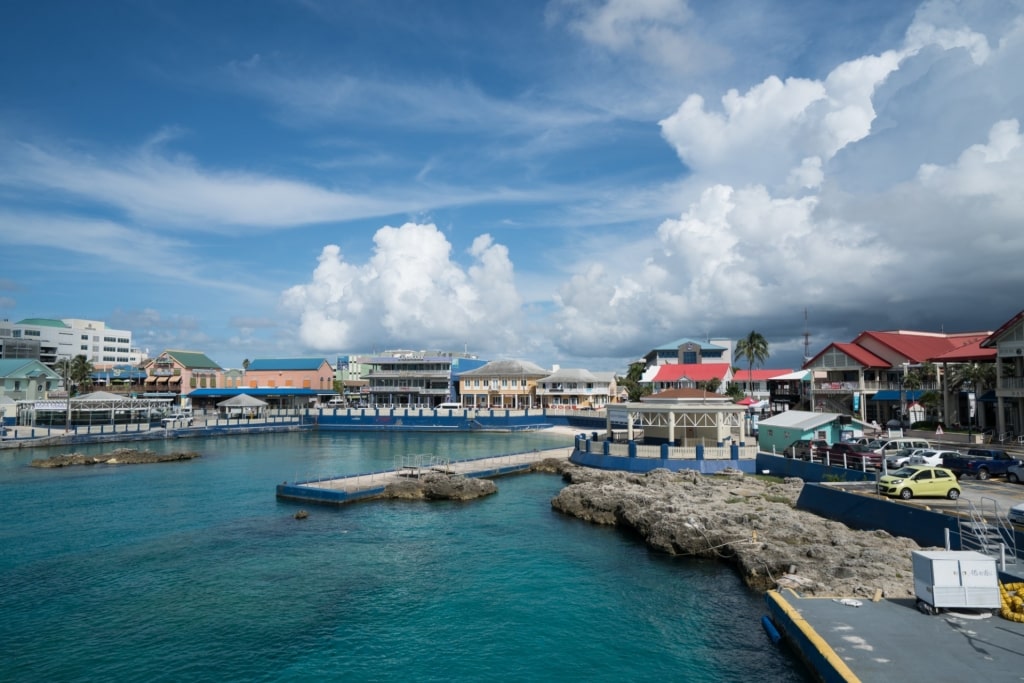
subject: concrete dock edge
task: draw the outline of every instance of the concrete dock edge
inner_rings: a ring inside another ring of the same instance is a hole
[[[784,597],[780,591],[772,590],[766,593],[765,599],[771,619],[783,637],[795,650],[816,675],[818,679],[826,683],[859,683],[860,680],[825,640]]]

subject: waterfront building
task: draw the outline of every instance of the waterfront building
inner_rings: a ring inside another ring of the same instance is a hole
[[[460,374],[459,379],[459,392],[464,406],[468,408],[523,409],[538,406],[538,380],[549,375],[549,371],[529,361],[517,360],[500,360],[488,362],[480,367]]]
[[[719,363],[732,364],[732,357],[733,341],[728,339],[710,339],[704,342],[690,338],[682,338],[659,346],[647,352],[643,357],[647,367],[669,364],[680,364],[689,365],[709,363]]]
[[[367,396],[369,405],[431,408],[442,403],[457,401],[455,394],[461,374],[482,366],[487,362],[471,354],[454,352],[394,350],[367,359],[371,369],[364,377],[368,382]]]
[[[995,350],[996,356],[995,361],[997,370],[996,385],[994,392],[996,407],[996,430],[1001,435],[1007,435],[1007,440],[1024,445],[1024,310],[1005,322],[996,330],[980,342],[980,348],[987,350]]]
[[[29,318],[13,323],[3,323],[0,327],[0,358],[34,358],[53,368],[59,360],[70,360],[81,354],[93,365],[110,365],[117,364],[138,365],[146,355],[133,347],[131,331],[111,328],[101,321],[69,318],[65,319]]]
[[[770,391],[769,382],[781,376],[787,376],[792,372],[792,368],[780,369],[758,369],[739,369],[734,372],[731,383],[743,390],[744,394],[758,401],[766,401],[770,399]]]
[[[155,358],[144,364],[147,371],[144,387],[147,396],[166,397],[175,397],[184,396],[196,389],[223,386],[223,368],[200,351],[165,350]]]
[[[244,385],[248,388],[302,388],[326,394],[334,394],[334,369],[324,357],[314,358],[273,358],[252,360],[245,372]]]
[[[603,373],[594,372],[584,369],[560,368],[556,366],[554,372],[538,380],[536,392],[540,405],[546,408],[591,409],[602,409],[610,402],[614,401],[617,389],[614,373],[607,372]]]
[[[848,343],[833,342],[802,366],[812,372],[811,407],[814,411],[840,413],[857,417],[862,421],[882,424],[908,414],[908,408],[927,391],[942,392],[943,418],[953,423],[961,421],[958,397],[952,397],[946,381],[953,365],[967,361],[994,362],[996,353],[995,348],[982,349],[979,344],[989,336],[990,332],[973,332],[953,334],[898,330],[894,331],[865,331]],[[932,376],[916,375],[913,387],[908,386],[908,375],[929,367],[936,369]]]
[[[31,401],[44,399],[49,397],[51,393],[56,392],[62,387],[62,380],[60,375],[37,359],[0,359],[0,396],[6,397],[12,401]]]
[[[640,382],[650,384],[653,395],[672,389],[694,389],[701,385],[718,382],[713,391],[724,390],[733,377],[731,364],[726,363],[690,363],[685,364],[665,364],[649,367],[644,373]]]
[[[368,403],[369,393],[369,381],[365,378],[373,368],[367,355],[338,355],[335,373],[335,381],[346,403],[350,405],[359,405]]]

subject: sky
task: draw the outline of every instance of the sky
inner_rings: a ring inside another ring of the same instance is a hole
[[[769,341],[769,368],[798,368],[805,357],[866,330],[992,331],[1024,307],[1024,0],[846,1],[498,0],[218,0],[57,0],[7,4],[0,28],[0,319],[85,318],[132,331],[135,345],[154,356],[166,349],[201,350],[224,367],[240,367],[243,359],[371,353],[392,349],[466,351],[479,357],[620,372],[652,348],[681,338],[737,340],[756,330]]]

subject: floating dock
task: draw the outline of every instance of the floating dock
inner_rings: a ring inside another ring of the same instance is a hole
[[[338,505],[381,496],[388,484],[412,477],[416,478],[430,472],[441,472],[476,478],[493,477],[528,471],[535,463],[552,458],[568,460],[572,447],[487,457],[475,459],[451,461],[429,456],[404,456],[397,460],[394,469],[375,472],[290,483],[285,482],[276,486],[276,495],[278,499],[330,505]]]

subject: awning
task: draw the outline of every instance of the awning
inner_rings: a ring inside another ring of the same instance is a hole
[[[157,378],[153,376],[152,376],[145,378],[145,383],[150,384],[157,382]]]
[[[180,377],[182,376],[173,376],[169,378],[169,383],[180,383],[182,378]]]
[[[902,401],[900,400],[914,401],[919,400],[921,396],[925,393],[923,390],[905,390],[901,392],[900,390],[882,390],[874,394],[869,400],[876,401]]]
[[[162,376],[157,378],[157,383],[163,384],[168,382],[169,378],[165,376]]]

